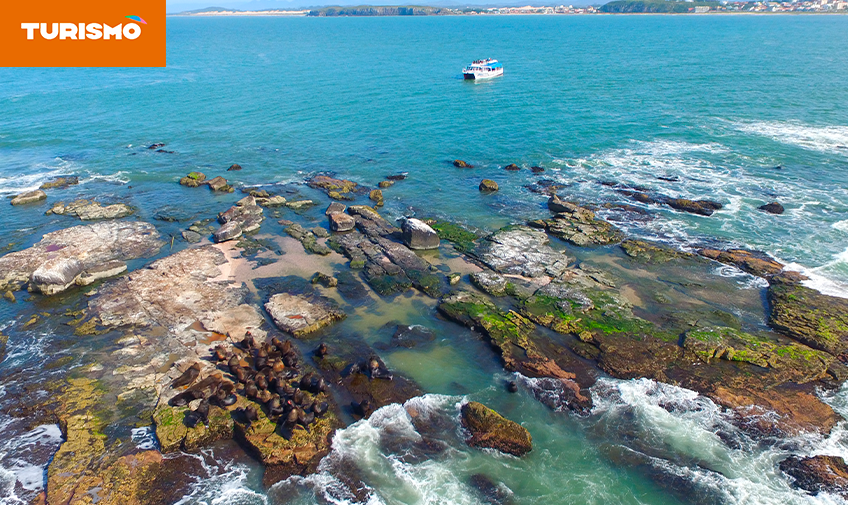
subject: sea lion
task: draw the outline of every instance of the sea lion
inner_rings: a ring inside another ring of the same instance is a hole
[[[375,356],[370,359],[369,364],[369,368],[370,374],[372,379],[380,379],[393,380],[393,374],[389,371],[385,365],[380,359]]]
[[[285,370],[285,364],[280,360],[275,360],[271,365],[271,367],[274,372],[279,373]]]
[[[298,409],[294,408],[287,414],[285,421],[285,425],[291,428],[297,423],[298,417]]]
[[[254,361],[254,367],[258,370],[260,370],[266,367],[268,363],[268,361],[267,357],[261,356],[257,356]]]
[[[297,405],[302,405],[307,399],[306,392],[300,389],[296,389],[292,397],[292,401]]]
[[[192,401],[201,397],[200,392],[192,390],[188,390],[175,396],[169,400],[168,405],[175,407],[185,406]]]
[[[201,369],[201,365],[198,361],[186,370],[176,379],[170,385],[171,389],[183,386],[188,385],[195,381],[199,375]]]
[[[292,368],[296,367],[298,363],[298,359],[297,354],[293,352],[283,353],[282,359],[285,365]]]
[[[329,348],[326,343],[322,342],[315,351],[315,355],[320,358],[322,358],[329,354]]]
[[[258,412],[253,405],[250,405],[245,408],[240,407],[235,411],[242,415],[243,415],[246,420],[248,426],[254,421],[258,420]]]
[[[272,397],[272,393],[266,389],[264,390],[259,390],[259,391],[256,398],[260,403],[266,403],[270,401]]]
[[[236,374],[235,370],[241,368],[241,366],[239,358],[235,356],[233,356],[229,359],[228,363],[228,367],[231,373]]]
[[[193,410],[186,414],[184,423],[190,428],[194,428],[198,422],[202,422],[208,426],[208,417],[210,405],[207,399],[203,399],[195,410]]]
[[[259,391],[257,387],[253,381],[248,381],[245,385],[244,391],[244,395],[249,399],[253,399],[257,396]]]
[[[245,338],[241,341],[241,345],[244,349],[249,350],[255,348],[255,341],[253,337],[250,333],[251,332],[247,332]]]
[[[231,353],[226,350],[223,346],[219,345],[214,348],[214,353],[216,360],[220,362],[228,360],[231,355]]]
[[[222,407],[227,407],[232,405],[237,402],[237,396],[230,391],[229,392],[223,388],[219,388],[214,397],[217,404]]]
[[[260,390],[267,390],[269,384],[266,376],[262,374],[257,374],[256,378],[255,379],[255,383],[256,387]]]
[[[309,414],[302,409],[296,409],[297,415],[297,423],[301,426],[308,432],[309,430],[308,428],[311,423],[314,422],[315,417],[314,413],[309,412]]]
[[[370,400],[366,398],[360,402],[351,402],[351,406],[353,413],[361,417],[366,417],[371,409],[371,404]]]
[[[282,404],[279,398],[275,397],[270,399],[267,406],[269,410],[269,414],[273,417],[278,417],[284,414],[284,409]]]
[[[319,402],[321,403],[315,402],[312,407],[312,412],[316,415],[314,416],[320,417],[328,411],[328,402]]]

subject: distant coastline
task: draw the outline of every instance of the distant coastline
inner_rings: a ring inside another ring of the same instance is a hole
[[[301,16],[316,17],[365,17],[388,16],[455,16],[550,15],[575,15],[694,14],[698,15],[723,14],[848,14],[848,1],[819,0],[791,3],[763,2],[732,2],[725,4],[709,1],[697,1],[691,2],[656,0],[614,0],[600,7],[546,6],[485,8],[469,7],[463,9],[427,6],[332,6],[316,9],[302,9],[292,10],[270,9],[247,11],[214,7],[199,10],[167,14],[171,16],[200,16],[211,17],[230,16],[234,17],[257,16],[276,17],[280,16],[293,17]]]

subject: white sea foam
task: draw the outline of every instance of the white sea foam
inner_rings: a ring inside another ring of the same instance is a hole
[[[268,505],[269,501],[267,496],[250,488],[248,481],[249,470],[247,466],[224,460],[217,460],[212,449],[204,449],[198,454],[182,454],[178,457],[192,457],[198,460],[204,470],[204,475],[195,476],[195,482],[190,491],[174,504],[176,505]]]
[[[131,441],[136,444],[136,448],[140,450],[149,450],[158,449],[157,441],[153,427],[149,426],[145,427],[135,428],[131,431]]]
[[[822,493],[814,497],[792,487],[790,479],[779,470],[778,463],[791,454],[781,447],[794,447],[793,453],[803,456],[817,454],[848,455],[848,436],[842,423],[827,437],[803,435],[776,446],[764,445],[748,438],[732,424],[732,417],[708,399],[692,391],[646,379],[629,380],[602,379],[593,387],[594,413],[599,418],[599,422],[621,427],[631,438],[635,429],[637,444],[631,449],[642,455],[658,473],[679,478],[693,486],[696,491],[710,497],[707,502],[775,504],[773,505],[812,503],[819,504],[846,503],[839,497]],[[837,411],[841,410],[848,414],[848,388],[844,389],[825,398]],[[726,445],[719,433],[736,443],[731,447]]]
[[[777,142],[796,146],[806,149],[822,152],[842,154],[848,156],[848,126],[813,126],[798,122],[782,121],[756,121],[752,122],[743,122],[735,123],[735,127],[742,132],[768,137]]]
[[[29,431],[8,437],[0,443],[0,500],[0,504],[25,503],[44,488],[46,468],[50,458],[62,442],[62,435],[58,426],[53,424],[39,426]],[[0,432],[8,433],[13,420],[6,418],[0,427]],[[21,489],[24,494],[19,496],[14,490]]]

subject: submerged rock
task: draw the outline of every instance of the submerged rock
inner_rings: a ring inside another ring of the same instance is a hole
[[[676,210],[706,216],[710,216],[716,211],[724,207],[721,203],[708,200],[693,200],[678,198],[672,198],[668,196],[660,194],[651,195],[643,192],[649,190],[646,188],[636,188],[636,191],[626,190],[617,190],[621,193],[639,202],[649,204],[664,204]]]
[[[794,479],[794,485],[815,495],[821,492],[832,493],[848,499],[848,467],[842,457],[834,456],[819,455],[810,457],[804,457],[792,456],[780,462],[779,468]]]
[[[299,338],[303,337],[335,322],[344,319],[346,316],[333,301],[327,298],[315,296],[308,298],[302,295],[294,295],[286,293],[274,294],[264,307],[271,316],[278,328]]]
[[[46,214],[64,215],[75,216],[82,220],[90,220],[117,219],[131,215],[135,212],[131,207],[125,204],[121,203],[104,206],[104,205],[92,200],[79,200],[66,204],[62,202],[56,203]]]
[[[456,167],[461,168],[473,168],[474,166],[462,160],[457,159],[453,161],[453,165]]]
[[[403,242],[411,249],[438,249],[440,242],[439,237],[435,230],[420,220],[413,218],[408,218],[404,220],[401,228],[403,233]]]
[[[676,250],[661,244],[654,243],[642,240],[633,240],[631,239],[622,241],[621,247],[628,256],[640,262],[651,264],[659,264],[666,263],[674,259],[684,258],[691,259],[696,257],[694,254]]]
[[[338,179],[323,175],[318,175],[308,180],[307,185],[312,188],[321,189],[328,193],[335,192],[341,195],[356,191],[358,184],[352,181],[342,179]]]
[[[775,214],[779,215],[784,213],[785,209],[780,203],[775,201],[758,207],[759,210],[762,210],[768,213]]]
[[[238,164],[234,164],[230,166],[227,171],[241,171],[242,169],[242,167]]]
[[[64,177],[58,177],[50,181],[44,183],[38,188],[42,190],[49,189],[63,189],[68,187],[72,185],[79,185],[79,176],[66,176]]]
[[[532,438],[528,431],[518,424],[505,418],[493,410],[478,402],[468,402],[461,407],[462,421],[463,426],[471,432],[471,438],[467,441],[470,446],[482,448],[490,448],[519,457],[524,455],[532,450]]]
[[[307,230],[298,224],[290,224],[285,230],[290,236],[301,242],[305,250],[311,253],[322,255],[327,255],[333,251],[322,243],[318,243],[315,234],[311,231]],[[335,216],[331,214],[331,218]]]
[[[40,189],[33,191],[17,195],[11,201],[11,205],[21,205],[35,203],[46,199],[47,197],[46,193]]]
[[[721,250],[709,249],[702,249],[697,251],[700,255],[723,263],[733,265],[750,274],[765,278],[769,278],[783,271],[784,265],[773,259],[766,254],[761,252],[738,249]]]
[[[0,289],[18,289],[28,281],[33,290],[52,295],[65,290],[76,284],[77,277],[85,275],[86,271],[117,260],[121,261],[154,255],[163,244],[157,231],[152,225],[140,222],[104,222],[90,225],[78,226],[46,234],[40,242],[25,250],[8,254],[0,258]]]
[[[517,164],[512,163],[505,166],[504,169],[508,171],[518,171],[522,168],[517,165]]]

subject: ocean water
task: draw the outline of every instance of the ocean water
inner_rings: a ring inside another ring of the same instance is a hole
[[[130,203],[146,221],[163,212],[199,218],[218,213],[238,197],[182,188],[175,182],[192,169],[227,177],[236,185],[298,183],[311,174],[326,172],[372,186],[389,174],[405,172],[410,176],[386,191],[385,215],[440,215],[486,231],[544,214],[546,197],[525,188],[543,178],[565,186],[559,195],[591,204],[632,203],[601,181],[641,186],[675,197],[715,199],[726,206],[709,218],[648,206],[655,218],[616,222],[630,233],[688,248],[703,244],[761,249],[811,276],[810,284],[832,295],[848,296],[848,48],[848,16],[512,16],[500,17],[348,18],[169,18],[167,69],[0,69],[0,196],[12,196],[63,173],[80,175],[82,184],[50,195],[49,202],[80,197]],[[385,359],[423,385],[428,395],[382,409],[369,419],[339,432],[319,474],[262,489],[251,461],[216,461],[212,453],[199,455],[206,473],[180,503],[344,503],[352,501],[339,476],[353,466],[367,487],[366,502],[393,504],[482,503],[470,479],[479,473],[497,483],[499,503],[839,503],[839,498],[794,491],[775,464],[790,453],[848,455],[848,431],[840,425],[829,438],[806,438],[762,446],[736,430],[715,405],[689,391],[648,381],[602,380],[592,389],[596,407],[588,417],[553,411],[533,399],[540,384],[520,378],[521,393],[506,397],[494,386],[507,377],[494,360],[471,359],[441,340],[422,353],[395,353]],[[58,442],[55,426],[17,427],[15,438],[0,442],[0,494],[7,503],[27,503],[44,485],[38,478]],[[469,449],[460,440],[457,404],[466,398],[488,402],[532,431],[537,449],[521,460]],[[0,303],[0,328],[10,334],[7,357],[0,365],[0,407],[16,372],[36,370],[55,355],[51,346],[61,335],[11,331],[22,305]],[[5,206],[0,214],[0,249],[16,250],[69,223],[65,216],[42,216],[43,208]],[[486,82],[463,82],[460,69],[471,60],[489,56],[504,62],[505,76]],[[439,433],[424,432],[410,421],[409,409],[428,413]],[[848,414],[848,390],[827,394],[833,407]],[[495,179],[502,189],[495,195],[481,195],[476,188],[482,178]],[[786,214],[772,217],[756,208],[775,199],[786,207]],[[177,235],[187,224],[153,221],[164,235]],[[436,455],[426,453],[416,441],[425,439],[445,448]],[[475,165],[474,169],[455,169],[450,161],[459,158]],[[0,428],[21,423],[0,411]],[[526,169],[516,173],[501,170],[511,162]],[[145,148],[162,141],[168,154]],[[526,170],[535,164],[547,169],[541,176]],[[139,444],[151,444],[148,434],[138,431]],[[234,162],[245,167],[241,172],[224,172]],[[418,324],[433,324],[431,315],[422,315]]]

